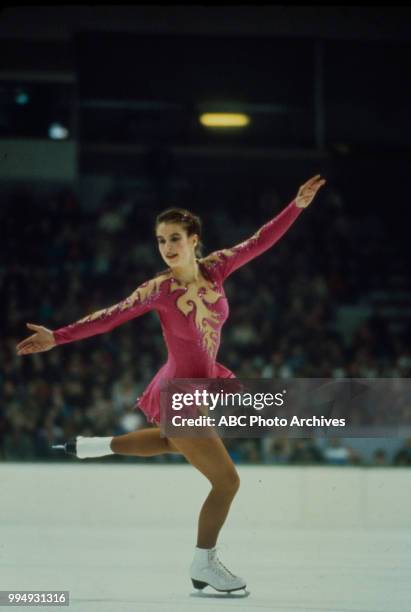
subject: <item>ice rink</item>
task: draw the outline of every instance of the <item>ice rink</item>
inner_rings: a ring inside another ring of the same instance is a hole
[[[411,511],[410,472],[406,469],[374,468],[239,466],[241,487],[220,537],[219,554],[223,563],[234,572],[246,578],[250,596],[242,599],[227,598],[212,591],[210,597],[195,597],[188,573],[195,543],[197,515],[209,488],[206,479],[190,466],[133,463],[113,464],[104,460],[82,462],[68,459],[67,462],[46,464],[2,464],[0,472],[1,492],[0,590],[70,590],[70,608],[53,606],[50,610],[67,609],[77,612],[206,612],[223,610],[293,612],[409,612],[411,608]],[[21,606],[9,609],[28,610]]]

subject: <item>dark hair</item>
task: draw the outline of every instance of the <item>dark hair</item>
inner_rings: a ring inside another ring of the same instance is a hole
[[[196,247],[195,253],[198,258],[202,256],[202,244],[201,239],[202,223],[200,217],[185,209],[179,208],[169,208],[159,214],[156,218],[154,231],[156,231],[159,224],[162,223],[177,223],[182,225],[188,236],[197,234],[199,238],[199,241]]]

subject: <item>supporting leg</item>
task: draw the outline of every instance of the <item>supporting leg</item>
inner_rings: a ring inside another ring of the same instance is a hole
[[[219,533],[226,519],[232,502],[239,487],[240,482],[238,474],[232,461],[221,439],[216,436],[203,438],[170,438],[169,443],[181,452],[187,460],[211,481],[212,488],[203,505],[199,516],[197,544],[199,548],[213,548],[216,544]]]
[[[202,438],[170,438],[170,443],[180,450],[187,460],[202,473],[207,477],[211,484],[211,490],[204,503],[199,516],[197,545],[195,549],[193,561],[190,567],[190,576],[194,587],[201,590],[209,585],[219,591],[228,593],[245,589],[246,583],[244,579],[234,574],[220,562],[215,547],[219,533],[225,521],[234,497],[239,487],[239,477],[232,461],[222,441],[217,436]]]

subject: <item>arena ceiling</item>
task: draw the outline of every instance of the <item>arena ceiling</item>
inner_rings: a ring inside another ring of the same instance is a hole
[[[74,33],[84,30],[108,31],[153,32],[237,35],[245,34],[296,37],[317,37],[343,39],[382,40],[411,40],[411,9],[405,6],[216,6],[151,6],[63,6],[11,7],[2,9],[0,13],[0,37],[52,40],[69,40]]]

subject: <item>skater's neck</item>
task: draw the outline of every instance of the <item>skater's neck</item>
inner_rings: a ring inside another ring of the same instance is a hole
[[[201,274],[200,267],[197,260],[193,260],[193,261],[186,265],[173,267],[171,270],[173,277],[179,282],[184,285],[198,282],[201,278]]]

